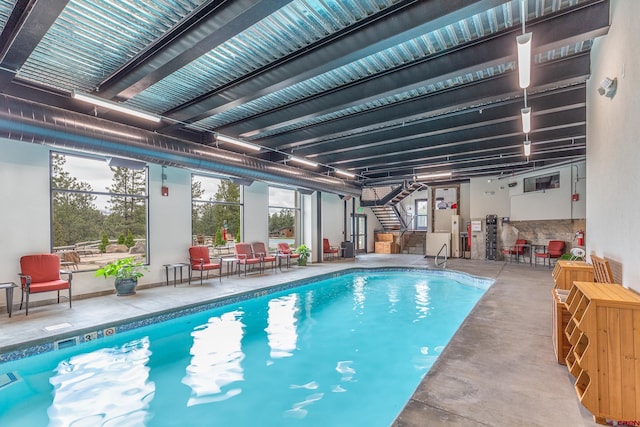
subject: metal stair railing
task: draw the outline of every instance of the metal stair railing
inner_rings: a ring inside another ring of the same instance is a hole
[[[406,211],[403,205],[399,203],[399,204],[394,205],[390,205],[394,213],[400,224],[400,229],[404,231],[408,228],[408,225],[405,220],[406,214],[407,216]],[[399,205],[400,209],[401,207],[403,212],[402,213],[398,207]]]
[[[400,251],[402,252],[404,249],[404,236],[407,231],[411,229],[411,224],[413,224],[413,214],[409,214],[406,209],[403,202],[401,201],[394,205],[393,209],[400,222],[401,226],[399,239],[400,243]]]
[[[442,268],[446,268],[447,258],[448,246],[445,242],[437,254],[435,258],[434,263],[436,267],[440,267],[442,264]],[[445,250],[444,255],[444,261],[441,263],[438,262],[438,258],[443,251],[444,250]]]

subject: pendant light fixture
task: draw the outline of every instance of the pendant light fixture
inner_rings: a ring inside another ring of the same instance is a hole
[[[521,109],[522,124],[523,133],[528,134],[530,133],[531,129],[531,110],[530,106],[525,108]]]
[[[528,0],[521,0],[520,5],[522,30],[522,34],[516,37],[518,65],[519,81],[519,85],[523,90],[524,108],[521,109],[522,129],[525,135],[524,148],[524,155],[528,158],[531,153],[531,143],[529,140],[529,134],[531,131],[531,117],[532,109],[527,104],[527,89],[531,82],[531,74],[532,32],[527,33],[525,27],[526,20],[527,16]]]
[[[532,33],[528,33],[517,36],[516,40],[517,42],[518,60],[519,82],[520,88],[526,89],[530,84],[531,55],[531,47]]]

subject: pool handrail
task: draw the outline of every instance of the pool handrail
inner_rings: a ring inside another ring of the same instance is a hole
[[[434,263],[436,267],[440,267],[442,264],[442,268],[446,268],[447,258],[448,247],[447,243],[444,243],[440,250],[438,252],[435,258]],[[438,262],[438,258],[443,251],[444,249],[444,261],[441,263]]]

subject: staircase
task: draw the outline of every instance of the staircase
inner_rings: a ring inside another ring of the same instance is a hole
[[[373,212],[385,231],[402,230],[402,224],[399,217],[394,209],[389,205],[375,205],[370,207]]]
[[[425,185],[421,183],[406,184],[396,187],[376,187],[363,189],[363,194],[360,205],[370,207],[373,212],[385,231],[391,231],[406,230],[410,224],[404,224],[404,220],[397,207],[405,198]]]
[[[422,188],[427,186],[422,183],[415,182],[408,185],[403,185],[402,190],[393,197],[390,202],[391,205],[395,205],[399,203],[414,192]]]

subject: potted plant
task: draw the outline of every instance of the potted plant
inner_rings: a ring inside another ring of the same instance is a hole
[[[135,260],[135,257],[117,259],[106,265],[98,269],[95,274],[96,276],[113,277],[115,278],[115,286],[118,296],[128,295],[132,295],[136,293],[137,280],[144,275],[140,270],[140,269],[144,268],[143,263]]]
[[[306,245],[302,244],[293,251],[301,256],[298,259],[298,265],[302,266],[306,266],[307,265],[307,261],[311,253],[309,249]]]

